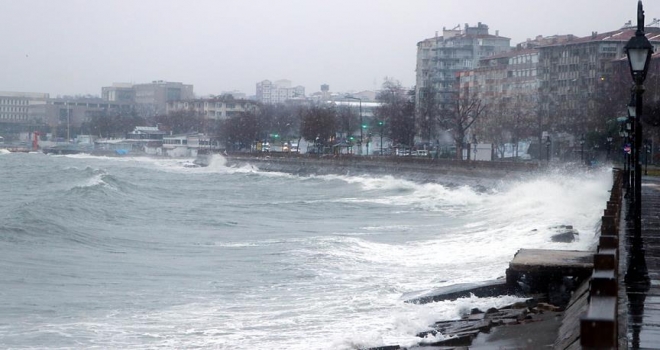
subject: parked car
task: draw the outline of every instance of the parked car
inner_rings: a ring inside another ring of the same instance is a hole
[[[428,152],[430,151],[426,150],[415,150],[417,151],[412,151],[411,154],[412,156],[423,157],[428,157],[429,153]]]

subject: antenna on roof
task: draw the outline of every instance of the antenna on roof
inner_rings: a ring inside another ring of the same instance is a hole
[[[656,26],[660,27],[660,19],[656,18],[653,18],[653,21],[645,26],[648,26],[646,27]]]

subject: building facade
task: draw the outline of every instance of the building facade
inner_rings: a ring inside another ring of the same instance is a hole
[[[47,99],[44,103],[31,105],[28,111],[29,119],[33,125],[38,126],[45,131],[50,132],[59,137],[69,137],[81,133],[88,133],[92,130],[80,130],[85,123],[89,123],[95,117],[102,117],[112,115],[130,115],[133,111],[133,104],[107,101],[99,98],[71,98],[59,98]]]
[[[249,111],[253,112],[257,110],[257,105],[254,101],[242,99],[225,98],[220,97],[219,98],[197,99],[171,101],[167,103],[166,112],[169,113],[180,111],[191,111],[203,116],[207,119],[217,120],[226,119]]]
[[[287,80],[280,80],[273,82],[269,80],[265,80],[256,84],[256,97],[257,101],[266,104],[284,103],[289,100],[305,97],[305,88],[301,86],[291,87],[291,81]]]
[[[432,91],[443,104],[447,103],[453,98],[452,94],[457,92],[456,76],[458,72],[476,68],[481,58],[497,54],[511,50],[509,38],[499,36],[498,31],[493,35],[489,33],[489,27],[479,22],[477,26],[471,27],[466,24],[462,30],[459,26],[450,30],[443,28],[442,36],[437,36],[421,41],[417,45],[416,84],[416,97],[418,101],[424,94]]]
[[[102,98],[107,101],[122,103],[134,103],[137,114],[143,117],[147,118],[166,113],[167,109],[167,103],[171,101],[188,100],[194,98],[193,85],[184,84],[179,82],[170,82],[160,80],[149,83],[143,84],[135,84],[115,83],[111,86],[107,87],[102,87]]]
[[[599,122],[602,118],[598,106],[612,82],[615,61],[626,57],[624,47],[628,41],[635,33],[635,28],[624,27],[618,30],[599,34],[595,32],[590,36],[579,38],[556,44],[539,47],[540,57],[538,70],[539,82],[539,102],[544,124],[548,129],[563,130],[569,128],[578,133],[604,126]],[[645,28],[647,37],[656,48],[660,47],[660,28],[654,27]],[[626,105],[624,100],[621,105]]]
[[[113,85],[108,87],[102,87],[102,99],[107,101],[127,103],[135,103],[135,89],[133,88],[133,84],[127,83],[113,83]]]
[[[5,133],[14,133],[24,131],[28,131],[35,122],[31,115],[30,110],[36,106],[45,105],[50,95],[46,93],[18,92],[0,92],[0,132]]]
[[[479,140],[502,144],[527,138],[536,142],[536,148],[542,143],[549,145],[549,153],[553,156],[572,157],[568,153],[575,149],[577,140],[589,132],[604,133],[617,117],[624,115],[629,93],[630,80],[627,71],[622,80],[621,62],[627,63],[624,46],[635,33],[635,28],[624,27],[618,30],[600,34],[594,32],[588,37],[577,37],[570,35],[537,38],[518,45],[516,49],[507,52],[481,58],[478,67],[457,73],[457,85],[461,99],[471,94],[487,106],[488,117],[475,123],[468,134],[480,136]],[[660,46],[660,28],[647,27],[646,36],[656,48]]]

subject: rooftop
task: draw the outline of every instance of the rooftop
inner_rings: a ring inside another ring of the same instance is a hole
[[[563,42],[547,45],[543,45],[539,47],[553,47],[594,42],[626,42],[635,35],[636,28],[624,28],[599,34],[593,31],[592,35],[573,39]],[[656,27],[646,27],[645,30],[646,37],[651,41],[660,41],[660,28]]]

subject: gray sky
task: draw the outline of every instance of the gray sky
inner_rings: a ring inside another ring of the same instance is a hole
[[[604,32],[618,29],[628,20],[635,19],[637,0],[462,0],[381,0],[192,0],[87,0],[0,0],[0,91],[48,92],[53,96],[60,94],[100,94],[101,87],[116,82],[146,83],[155,80],[179,81],[193,85],[197,95],[216,94],[226,90],[240,90],[252,96],[257,81],[288,79],[295,85],[304,85],[308,94],[318,90],[321,83],[329,83],[332,92],[378,88],[386,76],[398,79],[407,87],[415,84],[416,43],[447,27],[481,22],[489,25],[491,31],[510,38],[514,44],[539,35],[572,34],[585,37],[593,31]],[[648,24],[655,17],[660,18],[660,0],[646,0],[644,4]]]

